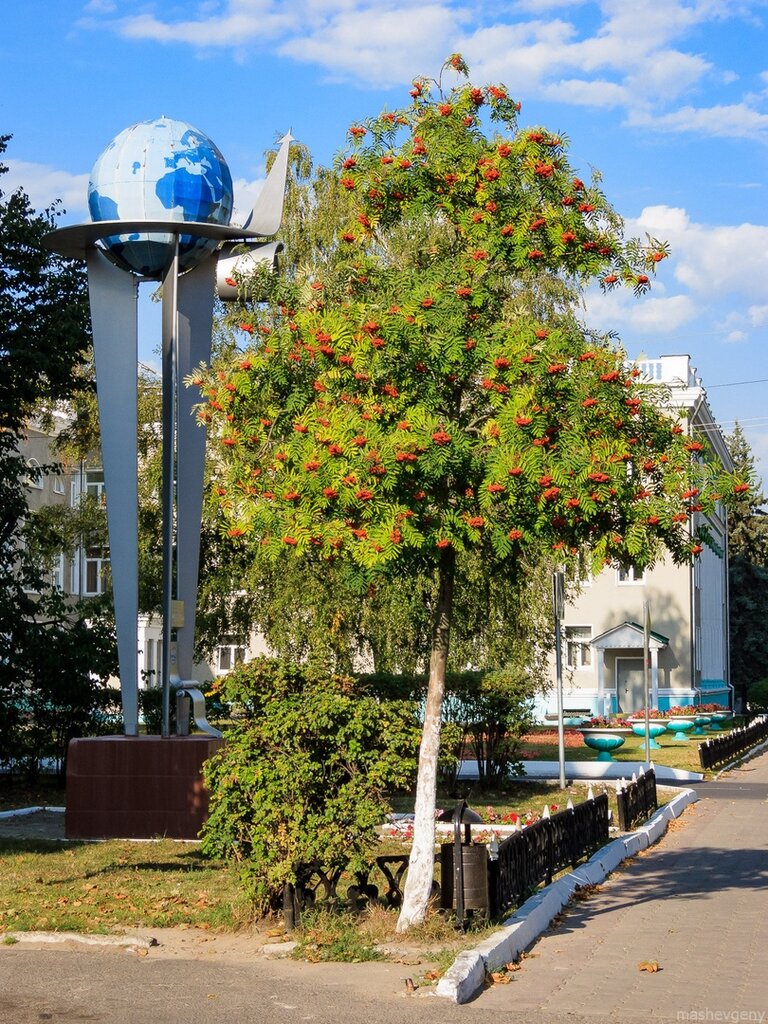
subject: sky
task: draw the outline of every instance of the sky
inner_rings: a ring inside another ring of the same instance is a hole
[[[237,210],[248,211],[264,177],[264,151],[288,130],[310,148],[316,163],[327,164],[344,144],[347,127],[360,119],[410,102],[408,91],[415,76],[437,76],[446,56],[459,51],[469,63],[474,84],[503,83],[522,105],[520,125],[542,125],[569,138],[571,162],[583,177],[598,168],[606,195],[626,222],[626,234],[665,238],[672,246],[649,295],[639,299],[628,292],[587,292],[585,318],[592,327],[615,332],[631,358],[688,353],[707,391],[713,414],[727,433],[740,421],[768,488],[768,0],[497,0],[490,2],[375,0],[26,0],[4,4],[0,26],[0,135],[11,135],[0,185],[6,193],[21,185],[39,210],[60,198],[66,211],[60,224],[86,221],[88,172],[109,141],[130,124],[164,115],[186,121],[212,137],[231,167]],[[147,297],[142,299],[140,358],[156,363],[160,323]]]

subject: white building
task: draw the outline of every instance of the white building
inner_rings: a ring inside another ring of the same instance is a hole
[[[579,595],[566,605],[563,626],[564,709],[598,714],[625,713],[645,708],[644,679],[644,605],[648,601],[651,623],[650,654],[651,707],[666,709],[670,706],[712,702],[732,706],[728,653],[728,582],[727,527],[724,510],[706,520],[714,542],[689,565],[676,565],[667,557],[643,572],[610,567],[584,585]],[[687,354],[637,362],[648,381],[668,386],[673,406],[680,410],[689,431],[704,434],[723,465],[731,468],[731,460],[721,431],[713,418],[704,389]],[[547,715],[557,712],[555,687],[541,700],[540,711]]]

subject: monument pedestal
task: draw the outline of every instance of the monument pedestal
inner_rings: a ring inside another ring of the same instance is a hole
[[[201,766],[222,744],[222,739],[201,735],[179,737],[140,736],[136,737],[116,736],[78,738],[70,741],[67,766],[67,808],[65,818],[65,833],[68,839],[126,838],[153,838],[196,839],[207,816],[209,796],[202,782]]]

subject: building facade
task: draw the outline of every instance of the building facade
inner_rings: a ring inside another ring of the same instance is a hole
[[[566,604],[562,627],[563,709],[598,714],[629,713],[646,707],[644,645],[645,603],[650,616],[650,706],[660,709],[709,702],[732,706],[728,653],[728,585],[727,524],[723,509],[706,520],[713,540],[690,565],[676,565],[667,557],[644,571],[611,567],[583,584],[578,595]],[[705,435],[723,466],[732,466],[723,434],[712,416],[705,391],[687,354],[637,361],[646,381],[665,386],[685,428],[692,433]],[[555,685],[540,701],[539,710],[544,715],[556,713]],[[693,513],[692,529],[696,527],[699,513]]]
[[[53,449],[56,434],[68,423],[64,415],[55,418],[51,426],[31,422],[19,442],[19,450],[29,468],[26,479],[27,501],[31,514],[42,508],[59,505],[74,509],[86,498],[102,505],[105,501],[103,470],[97,462],[65,462]],[[108,591],[111,585],[109,551],[101,536],[82,535],[71,551],[58,553],[45,571],[46,581],[73,600],[96,597]],[[140,614],[137,623],[137,648],[140,688],[160,687],[162,658],[162,621],[158,615]],[[227,636],[223,637],[210,662],[202,662],[195,666],[195,679],[202,684],[228,672],[236,664],[264,651],[266,646],[254,635],[245,640]]]

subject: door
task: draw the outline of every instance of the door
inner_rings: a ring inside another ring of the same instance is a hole
[[[631,658],[620,657],[616,659],[616,676],[618,709],[621,714],[628,714],[639,711],[645,707],[646,703],[644,676],[644,659],[635,657]]]

